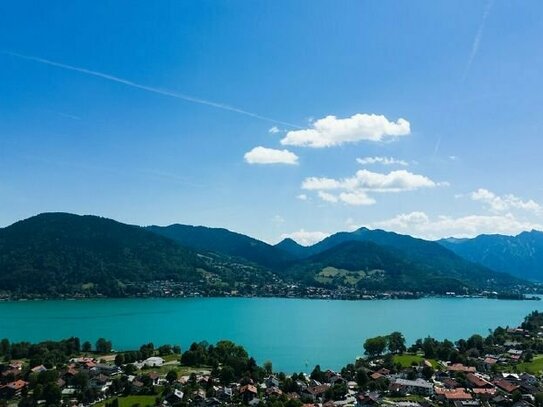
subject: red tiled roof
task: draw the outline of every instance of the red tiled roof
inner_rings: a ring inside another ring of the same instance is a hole
[[[257,392],[257,390],[255,386],[250,384],[243,386],[240,390],[240,394],[242,394],[246,392],[248,392],[256,394]]]
[[[23,388],[28,384],[26,381],[22,380],[16,380],[16,381],[9,383],[5,386],[7,387],[14,390],[19,390]]]
[[[471,394],[467,393],[465,389],[463,388],[452,389],[448,390],[449,389],[436,388],[435,390],[436,394],[445,397],[445,399],[450,400],[468,400],[472,399],[472,398]]]
[[[469,367],[459,363],[455,364],[453,364],[447,367],[448,372],[449,371],[456,372],[466,372],[466,373],[470,372],[474,372],[476,371],[475,367]]]
[[[520,387],[504,379],[499,379],[494,381],[494,384],[501,389],[509,393],[513,392],[519,388]]]

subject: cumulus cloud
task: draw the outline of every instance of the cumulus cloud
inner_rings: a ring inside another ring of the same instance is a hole
[[[305,201],[309,199],[308,198],[306,194],[299,194],[298,196],[297,194],[297,199]]]
[[[373,205],[376,201],[372,197],[368,196],[368,192],[395,192],[410,191],[423,188],[431,188],[447,184],[436,182],[425,176],[419,174],[415,174],[405,170],[398,170],[387,173],[378,173],[364,169],[356,172],[355,176],[342,179],[311,177],[305,179],[302,183],[302,189],[317,191],[319,197],[324,200],[330,202],[336,202],[341,201],[350,205]],[[333,195],[330,191],[337,191],[338,195]]]
[[[356,114],[350,117],[342,119],[332,115],[327,116],[312,122],[310,127],[305,129],[289,131],[281,141],[281,144],[308,147],[319,148],[337,146],[346,143],[352,143],[364,140],[378,142],[389,138],[410,135],[410,123],[406,120],[400,117],[396,122],[388,120],[384,115],[368,114]]]
[[[477,191],[472,192],[470,196],[472,200],[481,202],[486,205],[489,210],[495,213],[500,213],[509,211],[513,209],[516,209],[534,213],[539,215],[543,214],[543,206],[532,200],[524,200],[512,194],[508,194],[501,196],[499,196],[488,190],[480,187]]]
[[[383,165],[395,165],[408,166],[408,162],[390,157],[379,157],[375,156],[377,157],[369,157],[357,158],[357,162],[362,165],[380,164]]]
[[[271,127],[268,131],[269,133],[274,134],[279,133],[281,130],[276,126]]]
[[[301,230],[290,233],[281,235],[281,240],[286,238],[290,238],[294,240],[301,245],[305,246],[309,246],[314,244],[324,239],[331,234],[319,231],[307,231],[303,229],[299,229]]]
[[[355,206],[366,205],[372,205],[376,203],[375,199],[368,196],[365,192],[361,191],[356,191],[354,192],[344,192],[340,193],[339,198],[344,203]]]
[[[249,152],[245,153],[244,157],[246,162],[250,164],[283,164],[294,165],[298,164],[298,156],[295,154],[285,149],[284,150],[280,150],[262,147],[263,146],[259,146],[254,148]]]
[[[480,234],[496,234],[515,235],[525,230],[538,229],[543,229],[543,225],[526,220],[518,219],[511,213],[488,215],[470,215],[458,217],[442,216],[432,218],[423,212],[416,211],[410,213],[400,214],[390,219],[372,223],[370,227],[386,229],[419,237],[432,240],[446,237],[467,238],[475,237]]]
[[[338,198],[334,195],[323,191],[318,191],[318,196],[324,201],[334,203],[338,202]]]

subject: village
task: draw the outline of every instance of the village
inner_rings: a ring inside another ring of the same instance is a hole
[[[183,353],[178,346],[145,344],[137,351],[113,352],[111,342],[99,338],[94,348],[87,342],[80,344],[77,338],[32,345],[28,343],[11,343],[5,338],[0,344],[0,406],[95,406],[99,407],[194,406],[202,407],[246,405],[251,406],[357,406],[426,407],[435,406],[458,407],[543,407],[543,314],[533,311],[520,326],[512,328],[497,328],[486,337],[478,335],[454,343],[427,338],[418,340],[407,349],[402,335],[398,332],[385,336],[368,339],[363,345],[366,357],[360,358],[338,371],[323,370],[317,365],[312,372],[289,374],[274,372],[272,362],[266,362],[261,366],[241,347],[229,341],[221,341],[214,345],[195,343]]]

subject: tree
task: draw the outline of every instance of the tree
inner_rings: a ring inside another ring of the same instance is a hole
[[[227,384],[232,383],[235,379],[235,373],[233,368],[229,366],[225,366],[220,370],[219,377],[219,378],[222,384]]]
[[[0,341],[0,356],[5,356],[9,355],[11,347],[8,339],[5,338]]]
[[[92,348],[92,346],[90,342],[89,341],[85,341],[82,345],[82,351],[86,353],[91,352]]]
[[[103,338],[99,338],[96,342],[95,349],[96,347],[96,352],[99,353],[103,354],[110,353],[112,349],[112,345],[111,341],[107,341],[107,340]]]
[[[311,373],[310,377],[313,381],[314,380],[321,382],[321,383],[325,381],[326,379],[326,377],[325,372],[322,371],[320,367],[320,365],[316,365],[312,372]]]
[[[114,361],[116,366],[122,366],[125,362],[124,354],[120,353],[115,356],[115,360]]]
[[[43,388],[42,394],[41,397],[42,398],[46,401],[46,405],[59,405],[61,398],[61,391],[59,387],[56,383],[47,383]]]
[[[265,361],[263,365],[263,367],[267,374],[270,375],[273,373],[273,366],[271,361]]]
[[[172,369],[173,370],[168,371],[167,375],[166,376],[166,380],[171,384],[173,384],[178,378],[178,376],[177,371]]]
[[[379,336],[367,339],[364,344],[365,354],[371,357],[374,357],[382,354],[387,346],[387,338],[383,336]]]
[[[424,352],[425,357],[428,358],[434,358],[436,355],[436,340],[430,337],[426,337],[428,338],[425,338],[422,344],[422,348]]]
[[[433,376],[435,372],[433,368],[429,366],[425,365],[422,369],[422,371],[421,372],[423,377],[428,380]]]
[[[396,332],[391,333],[388,337],[388,348],[391,353],[397,353],[402,354],[406,351],[405,338],[402,334],[402,333],[396,331]]]
[[[361,368],[356,371],[356,376],[355,378],[358,385],[358,386],[363,387],[368,383],[369,379],[369,378],[365,369]]]

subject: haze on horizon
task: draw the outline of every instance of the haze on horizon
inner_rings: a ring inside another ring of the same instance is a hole
[[[308,245],[334,232],[368,226],[426,238],[469,237],[484,233],[516,234],[524,230],[543,229],[543,188],[540,182],[543,121],[543,55],[539,39],[543,37],[543,3],[536,1],[381,2],[281,1],[269,2],[184,2],[138,3],[120,1],[111,4],[21,1],[3,5],[0,19],[0,141],[0,226],[43,212],[56,211],[99,215],[138,225],[181,223],[222,227],[274,243],[287,236]]]

